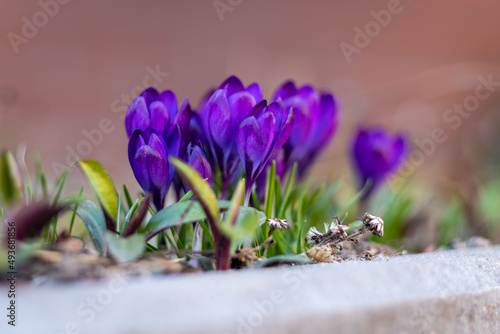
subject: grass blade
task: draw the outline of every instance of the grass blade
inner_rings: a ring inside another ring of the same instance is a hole
[[[293,185],[295,184],[295,180],[297,172],[297,162],[295,162],[289,175],[286,188],[278,210],[278,218],[283,218],[288,204],[289,199],[293,189]]]
[[[76,203],[74,208],[70,222],[68,234],[71,235],[73,228],[74,222],[76,215],[76,213],[78,209],[79,204],[77,203]],[[80,196],[82,195],[84,186],[82,186],[80,190],[79,195]]]
[[[276,165],[275,161],[273,161],[267,177],[266,193],[265,204],[265,212],[267,217],[273,217],[273,213],[272,211],[273,207],[274,193],[275,183],[276,169]]]
[[[123,184],[123,187],[124,195],[128,206],[129,212],[131,208],[132,208],[133,204],[130,194],[125,184]]]

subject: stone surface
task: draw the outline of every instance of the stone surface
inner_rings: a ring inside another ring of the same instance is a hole
[[[297,267],[201,274],[155,278],[138,278],[125,280],[119,277],[108,281],[20,287],[18,299],[18,326],[1,333],[104,333],[108,334],[175,333],[431,333],[500,333],[500,247],[404,256],[381,261],[311,265]],[[0,327],[7,326],[4,318]]]

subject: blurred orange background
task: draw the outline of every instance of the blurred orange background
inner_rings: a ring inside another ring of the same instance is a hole
[[[49,179],[55,179],[54,165],[64,165],[69,151],[78,149],[85,137],[104,122],[109,131],[95,136],[91,147],[80,147],[86,155],[102,162],[118,185],[124,183],[138,191],[126,154],[127,140],[121,115],[149,72],[159,68],[157,89],[172,89],[180,101],[187,95],[194,107],[209,87],[216,86],[229,75],[236,74],[247,84],[258,81],[269,99],[279,83],[290,78],[299,84],[310,83],[335,93],[342,102],[342,121],[338,134],[311,173],[311,179],[320,181],[330,177],[352,177],[349,167],[349,141],[357,124],[383,125],[392,130],[406,132],[412,140],[424,141],[430,138],[434,129],[442,128],[447,136],[412,174],[418,180],[442,183],[466,180],[472,175],[486,175],[495,169],[481,164],[482,157],[495,155],[498,140],[500,85],[454,130],[443,118],[448,109],[474,95],[481,76],[500,83],[500,2],[492,0],[466,1],[386,1],[211,0],[155,1],[24,1],[0,0],[0,121],[0,148],[17,149],[20,144],[27,144],[27,162],[31,168],[38,152]],[[68,187],[75,192],[84,179],[74,170]],[[357,49],[348,58],[340,46],[348,44]],[[371,35],[362,43],[357,35],[360,30]],[[382,26],[374,17],[385,19],[383,14],[391,13]]]

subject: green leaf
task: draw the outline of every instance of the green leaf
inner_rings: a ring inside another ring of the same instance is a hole
[[[66,180],[69,170],[65,170],[58,178],[56,182],[56,189],[53,197],[52,204],[53,205],[57,205],[61,196],[62,190],[66,181]]]
[[[292,247],[286,239],[284,238],[282,230],[276,230],[274,234],[274,238],[276,242],[276,245],[280,252],[284,254],[289,253],[294,253],[294,251]],[[288,250],[289,251],[287,252],[284,247],[285,245]]]
[[[142,201],[138,207],[135,215],[131,218],[129,223],[123,228],[121,233],[122,237],[127,237],[137,232],[141,226],[148,212],[149,207],[152,200],[152,194],[148,194],[148,196]]]
[[[190,200],[193,195],[193,193],[190,189],[178,202],[182,202]]]
[[[273,161],[267,177],[267,182],[265,204],[265,210],[266,216],[271,217],[272,217],[273,212],[272,211],[273,207],[274,193],[276,170],[276,165],[275,161]]]
[[[267,217],[264,212],[259,211],[251,207],[240,206],[238,216],[235,226],[231,226],[226,223],[219,225],[221,232],[228,237],[235,243],[241,243],[252,240],[257,229],[259,225],[265,224]]]
[[[71,218],[69,227],[68,234],[71,235],[73,228],[73,226],[76,215],[78,208],[78,203],[80,202],[77,202],[74,207],[74,209]],[[81,196],[82,195],[84,186],[82,184],[81,190],[80,188],[79,196]]]
[[[129,210],[130,210],[133,204],[130,194],[125,184],[123,184],[123,189],[125,197]]]
[[[225,224],[229,226],[234,226],[237,220],[238,216],[239,209],[241,205],[241,202],[243,198],[245,190],[245,179],[240,180],[234,193],[232,198],[230,207],[228,211],[224,217],[224,221],[220,224]]]
[[[252,202],[253,200],[253,205],[257,210],[261,211],[261,209],[259,201],[257,195],[255,191],[252,191],[251,196]]]
[[[113,232],[109,231],[105,231],[105,238],[108,245],[109,255],[119,263],[124,263],[132,261],[142,256],[146,250],[146,244],[144,236],[139,234],[133,235],[127,238],[121,238]]]
[[[302,253],[302,232],[306,222],[305,220],[301,223],[300,228],[297,237],[297,248],[296,253],[298,254]]]
[[[157,248],[152,245],[148,243],[146,243],[146,251],[151,252],[157,252],[158,250],[158,248]]]
[[[100,163],[94,160],[80,160],[78,163],[88,178],[90,183],[97,195],[102,205],[110,217],[117,221],[118,203],[118,197],[113,183],[108,174]]]
[[[48,190],[46,178],[44,173],[42,173],[40,177],[40,182],[42,190],[43,197],[44,199],[48,199]]]
[[[315,262],[310,259],[302,255],[277,255],[279,256],[274,256],[267,259],[263,261],[255,263],[254,267],[257,268],[262,268],[271,266],[279,264],[302,264],[313,263]]]
[[[146,240],[148,240],[160,232],[170,227],[198,221],[206,219],[206,214],[200,203],[193,201],[188,201],[186,202],[179,202],[161,210],[152,217],[145,229],[146,236]],[[225,209],[229,208],[231,202],[227,201],[218,201],[218,208]]]
[[[0,197],[6,204],[10,204],[23,198],[23,190],[22,179],[20,171],[13,154],[9,151],[5,151],[1,156],[0,165]]]
[[[207,214],[207,218],[214,223],[218,222],[219,209],[216,196],[208,183],[203,180],[197,172],[185,163],[178,159],[174,158],[168,160],[172,163],[180,177],[184,180],[195,195]]]
[[[121,196],[122,195],[118,194],[118,206],[117,213],[116,228],[116,232],[120,232],[121,218],[122,205],[121,200]]]
[[[210,246],[212,248],[214,247],[214,243],[213,238],[209,229],[205,222],[203,220],[199,220],[201,221],[198,221],[202,229],[204,234],[207,239]]]
[[[280,206],[278,210],[278,218],[284,218],[284,215],[293,189],[293,185],[294,185],[297,172],[297,162],[295,162],[289,175],[287,185],[283,196],[281,202]]]
[[[274,202],[276,207],[275,208],[275,217],[276,217],[280,218],[276,215],[278,212],[278,206],[282,205],[281,204],[282,199],[281,184],[279,177],[276,177],[275,180],[275,202]]]
[[[123,231],[130,221],[131,217],[133,216],[137,209],[139,204],[139,200],[136,200],[130,208],[130,209],[126,215],[124,220],[123,225],[120,230],[121,231]]]
[[[105,255],[107,251],[107,246],[104,234],[106,230],[106,224],[103,212],[101,207],[100,207],[91,201],[87,200],[79,203],[78,207],[77,214],[82,220],[85,224],[92,240],[98,252],[101,256]]]

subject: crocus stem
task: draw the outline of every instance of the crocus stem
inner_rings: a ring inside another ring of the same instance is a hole
[[[153,203],[157,210],[158,211],[162,210],[164,206],[164,200],[159,194],[155,193],[153,193]]]
[[[230,179],[228,176],[224,175],[222,175],[222,179],[221,194],[221,199],[225,200],[225,198],[226,200],[228,195],[228,191],[230,180]]]
[[[251,191],[253,184],[254,183],[250,181],[252,180],[248,180],[248,181],[245,188],[245,193],[244,206],[248,206],[251,196]]]
[[[230,270],[230,256],[231,240],[224,236],[219,236],[216,242],[215,248],[216,266],[216,270]]]
[[[230,262],[231,240],[222,234],[218,228],[216,222],[212,219],[208,219],[214,242],[215,254],[216,266],[216,270],[230,270]]]

